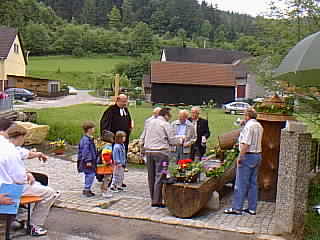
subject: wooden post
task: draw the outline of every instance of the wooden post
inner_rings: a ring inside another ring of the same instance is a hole
[[[115,76],[115,85],[114,89],[115,93],[115,97],[116,99],[119,95],[120,89],[120,76],[121,75],[117,74]]]

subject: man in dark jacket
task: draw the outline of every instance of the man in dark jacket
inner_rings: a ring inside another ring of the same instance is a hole
[[[202,118],[200,118],[200,108],[198,107],[193,107],[191,111],[191,118],[189,119],[192,123],[195,129],[196,135],[196,142],[193,144],[192,149],[192,153],[191,155],[193,160],[199,161],[205,153],[206,151],[206,146],[207,140],[210,136],[210,132],[208,124],[208,120],[206,120]]]
[[[117,131],[123,131],[127,134],[125,143],[126,153],[128,153],[128,150],[129,138],[132,128],[132,120],[129,112],[127,107],[128,101],[127,95],[121,94],[117,97],[115,105],[110,106],[104,113],[102,118],[100,122],[100,126],[101,136],[102,136],[103,131],[106,130],[116,134]]]

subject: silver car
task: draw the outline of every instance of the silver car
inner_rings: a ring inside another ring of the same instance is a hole
[[[235,114],[243,114],[245,110],[251,107],[252,106],[247,103],[243,102],[234,102],[223,105],[223,108],[225,112],[225,113],[229,113],[234,115]]]

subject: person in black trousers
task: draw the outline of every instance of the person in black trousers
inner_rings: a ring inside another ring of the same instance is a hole
[[[192,123],[195,129],[196,135],[196,141],[192,146],[191,158],[195,161],[200,161],[206,151],[206,145],[207,141],[210,136],[210,132],[208,124],[208,120],[201,118],[200,117],[200,113],[201,109],[198,107],[193,107],[191,110],[191,118],[188,120],[192,122]]]
[[[128,103],[128,98],[125,94],[121,94],[116,98],[116,103],[108,108],[104,113],[101,119],[100,123],[100,127],[101,137],[104,130],[109,131],[115,134],[119,131],[122,131],[126,133],[126,139],[124,143],[125,146],[126,156],[128,152],[129,139],[133,126],[133,122],[127,107]],[[126,184],[123,184],[122,187],[126,189]],[[127,168],[126,171],[128,171]]]

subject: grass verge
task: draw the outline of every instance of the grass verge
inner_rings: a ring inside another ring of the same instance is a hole
[[[55,140],[60,138],[64,139],[71,144],[77,144],[82,135],[81,124],[86,120],[93,120],[97,125],[97,133],[99,133],[99,123],[104,111],[106,110],[106,107],[92,104],[82,104],[66,107],[35,110],[38,114],[38,123],[50,125],[49,140]],[[217,143],[217,136],[218,136],[231,130],[236,127],[232,124],[238,116],[234,116],[226,114],[220,109],[212,109],[208,111],[209,126],[211,132],[211,136],[208,143],[209,147],[213,147],[213,145]],[[143,104],[142,106],[130,107],[130,112],[135,123],[134,129],[131,135],[131,139],[139,138],[144,126],[145,119],[151,115],[152,109],[151,105]],[[176,118],[179,109],[173,108],[173,117]]]

